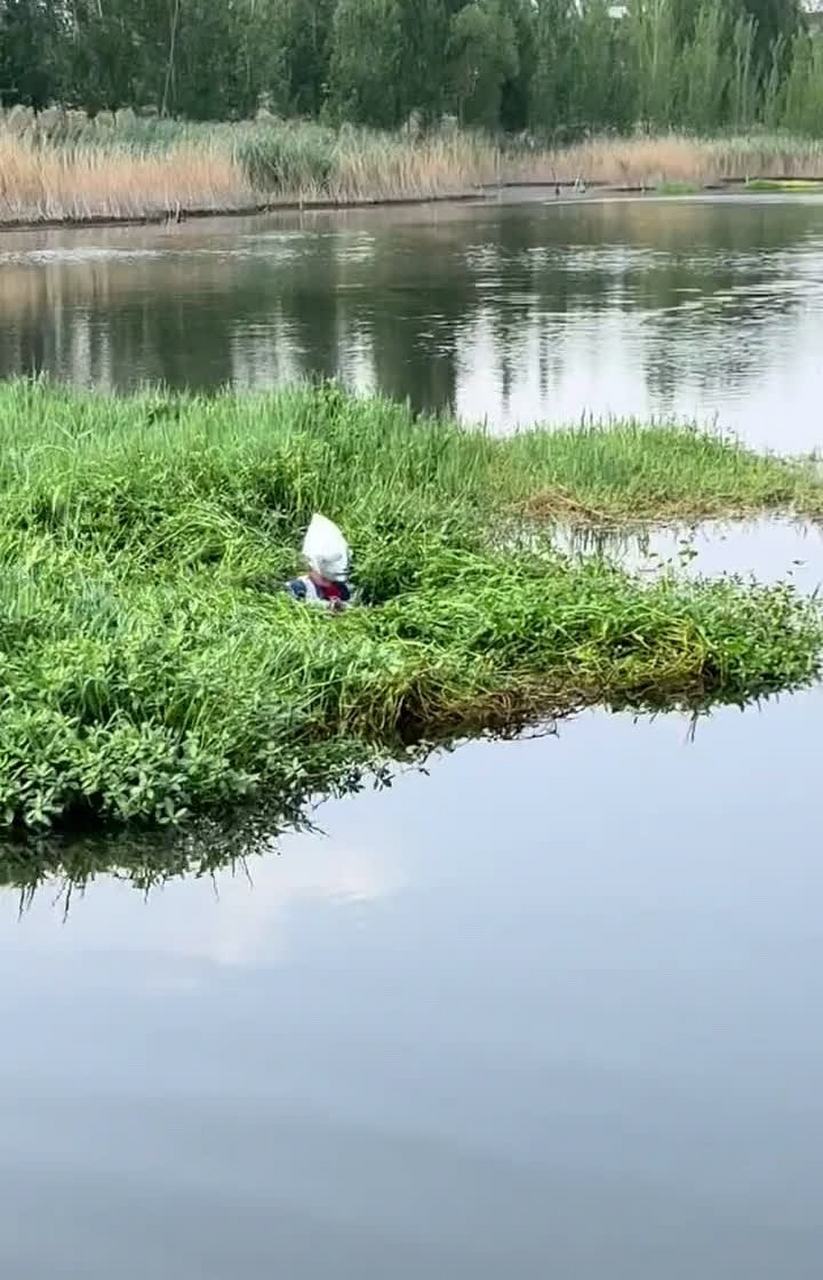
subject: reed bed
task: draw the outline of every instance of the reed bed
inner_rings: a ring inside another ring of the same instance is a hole
[[[548,173],[559,182],[572,182],[579,177],[585,182],[620,187],[655,189],[665,184],[681,183],[687,186],[704,186],[727,182],[745,182],[752,178],[823,178],[823,141],[777,134],[702,139],[674,133],[658,137],[600,137],[548,153],[535,155],[529,171],[536,181]],[[521,161],[521,174],[526,166]]]
[[[310,792],[346,784],[415,745],[492,726],[508,727],[595,701],[637,707],[743,699],[806,681],[817,673],[823,637],[819,608],[782,587],[762,588],[733,581],[638,580],[601,559],[566,558],[553,549],[545,518],[706,508],[821,508],[821,487],[810,465],[757,457],[733,443],[677,428],[648,432],[631,424],[557,433],[535,431],[505,442],[443,420],[416,419],[404,405],[350,398],[334,386],[288,390],[264,396],[166,397],[154,392],[120,400],[17,381],[0,390],[0,825],[31,832],[72,823],[181,822],[195,813],[224,811],[261,798],[293,817]],[[362,606],[336,617],[293,603],[278,586],[298,565],[295,549],[315,508],[340,521],[351,539]]]
[[[595,138],[563,149],[544,148],[527,139],[498,142],[484,135],[445,128],[424,134],[384,133],[345,126],[337,130],[313,123],[270,119],[236,124],[193,124],[137,117],[131,112],[90,120],[81,113],[52,111],[35,118],[19,108],[0,120],[0,223],[157,218],[314,202],[336,204],[464,196],[498,183],[583,183],[627,188],[687,190],[720,182],[775,178],[823,178],[823,142],[778,135],[703,140],[682,135]]]
[[[227,211],[248,206],[256,198],[229,153],[218,145],[182,144],[162,153],[133,154],[125,150],[38,148],[16,138],[0,134],[0,223],[137,219],[170,216],[179,211]]]
[[[349,203],[462,196],[498,179],[501,161],[497,145],[477,135],[446,131],[415,140],[403,136],[299,124],[176,127],[169,122],[141,122],[135,118],[121,127],[103,129],[77,126],[62,133],[17,132],[0,127],[0,223],[170,217],[183,213],[228,212],[284,203]]]

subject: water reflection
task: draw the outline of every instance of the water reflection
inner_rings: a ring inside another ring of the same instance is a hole
[[[133,891],[154,901],[156,893],[175,892],[174,886],[198,885],[197,893],[238,900],[238,888],[269,884],[275,897],[310,894],[314,889],[325,897],[367,898],[388,891],[393,881],[389,869],[362,864],[355,853],[323,863],[322,875],[292,867],[282,870],[280,856],[295,840],[324,839],[324,816],[347,796],[350,804],[366,788],[360,783],[329,789],[335,799],[307,795],[301,813],[292,806],[288,815],[263,808],[233,814],[224,820],[200,819],[180,829],[130,829],[83,836],[73,833],[0,839],[0,893],[15,894],[17,912],[24,916],[45,900],[66,920],[90,890],[97,897],[99,885]],[[407,763],[384,767],[369,790],[378,791],[407,783],[409,776],[442,773],[448,755],[464,758],[472,743],[523,747],[546,738],[564,739],[575,733],[578,720],[596,714],[581,708],[559,719],[475,735],[470,739],[407,752]],[[652,725],[662,714],[682,725],[683,737],[694,743],[716,714],[723,714],[724,700],[706,704],[671,703],[652,712],[632,711],[635,725]],[[748,704],[754,716],[779,700],[777,695],[765,693]],[[724,702],[743,710],[736,696]]]
[[[219,859],[204,848],[203,857],[210,865],[207,873],[196,867],[187,875],[173,874],[171,861],[161,876],[159,862],[149,889],[151,918],[148,924],[152,951],[185,961],[204,962],[221,967],[246,967],[282,961],[287,955],[293,915],[318,903],[350,911],[405,889],[405,871],[371,851],[337,841],[333,845],[316,832],[316,847],[310,857],[284,856],[273,838],[261,842],[242,858]],[[131,867],[116,869],[117,851],[111,847],[105,860],[100,857],[93,875],[86,866],[82,883],[73,881],[68,871],[44,875],[36,894],[31,888],[18,899],[27,947],[71,952],[80,931],[86,949],[101,953],[142,951],[147,939],[141,927],[135,928],[133,876],[146,861],[145,852],[139,862],[134,844]],[[14,901],[0,896],[3,918]],[[54,933],[57,918],[72,927]]]
[[[62,918],[45,893],[18,922],[15,895],[0,894],[1,1023],[10,1033],[0,1064],[0,1090],[7,1100],[0,1156],[0,1272],[18,1280],[141,1280],[255,1280],[275,1274],[294,1280],[418,1280],[423,1275],[469,1280],[569,1278],[812,1280],[819,1274],[823,1032],[814,1012],[823,998],[822,870],[815,838],[821,694],[814,692],[774,702],[764,714],[719,711],[691,742],[683,716],[644,721],[594,711],[569,724],[559,740],[475,744],[378,796],[335,802],[320,815],[329,835],[284,837],[280,855],[242,877],[179,882],[144,898],[104,878]]]
[[[211,390],[225,384],[260,387],[310,374],[335,375],[360,388],[380,388],[423,409],[455,408],[467,418],[487,417],[500,428],[541,419],[566,422],[588,412],[718,418],[753,442],[795,451],[817,445],[816,408],[823,386],[823,201],[721,200],[497,204],[307,215],[154,228],[7,234],[0,244],[0,376],[42,369],[73,381],[120,389],[147,380]]]
[[[697,525],[650,529],[639,532],[606,531],[579,529],[555,532],[554,541],[564,551],[584,555],[596,554],[617,561],[629,570],[645,576],[671,570],[691,576],[712,577],[731,575],[763,583],[789,582],[802,595],[820,594],[823,587],[823,526],[802,521],[769,517],[742,521],[707,521]]]

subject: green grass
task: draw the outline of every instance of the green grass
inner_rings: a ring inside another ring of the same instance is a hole
[[[746,190],[757,193],[788,193],[807,194],[812,193],[823,194],[823,180],[785,179],[766,179],[761,178],[747,180]]]
[[[730,437],[685,426],[643,426],[634,422],[616,422],[605,427],[596,424],[550,432],[528,431],[497,447],[505,459],[505,494],[515,494],[521,509],[535,514],[594,524],[686,521],[704,518],[743,517],[770,511],[782,511],[812,518],[823,516],[823,472],[815,458],[788,459],[754,452]]]
[[[339,140],[334,130],[320,126],[284,126],[276,128],[250,130],[244,134],[238,134],[235,146],[235,153],[251,186],[257,191],[286,192],[316,189],[322,192],[327,190],[338,160]]]
[[[553,433],[534,431],[503,442],[445,421],[416,420],[406,408],[383,400],[356,401],[332,386],[251,396],[108,398],[20,382],[0,386],[0,824],[38,831],[70,822],[176,821],[260,799],[293,817],[309,792],[353,782],[361,772],[423,743],[490,726],[507,726],[600,700],[616,707],[739,700],[806,681],[817,672],[823,632],[817,605],[797,600],[787,587],[757,588],[730,581],[689,583],[672,576],[647,584],[598,559],[566,559],[553,551],[542,524],[557,517],[588,522],[781,508],[819,513],[823,490],[812,464],[759,457],[726,440],[688,430],[619,425]],[[338,617],[294,604],[277,587],[294,568],[302,531],[315,508],[340,521],[350,537],[365,606]]]
[[[672,180],[659,183],[655,189],[656,194],[664,196],[683,196],[697,194],[701,189],[699,185],[693,182],[683,181]]]

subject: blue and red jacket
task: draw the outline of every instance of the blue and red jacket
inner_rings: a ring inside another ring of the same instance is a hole
[[[286,590],[296,599],[302,602],[312,603],[347,604],[351,601],[351,591],[346,583],[338,582],[333,582],[318,584],[308,574],[289,581],[286,585]]]

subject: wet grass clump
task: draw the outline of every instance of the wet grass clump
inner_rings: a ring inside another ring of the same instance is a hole
[[[752,179],[746,182],[746,190],[755,193],[812,194],[823,194],[823,179]]]
[[[762,588],[731,581],[688,582],[671,575],[647,584],[598,559],[569,559],[556,553],[536,516],[667,514],[689,505],[818,509],[821,488],[810,465],[757,457],[732,444],[694,432],[630,426],[526,434],[503,442],[444,421],[415,419],[408,409],[382,400],[357,401],[331,386],[255,396],[109,398],[16,382],[0,388],[0,820],[9,829],[42,830],[71,823],[177,822],[190,815],[262,800],[293,818],[310,792],[355,783],[362,771],[424,743],[491,726],[509,726],[597,701],[638,707],[744,699],[803,682],[816,673],[823,635],[818,609],[784,587]],[[364,606],[337,617],[296,604],[277,589],[295,566],[301,532],[316,508],[342,523],[352,543]]]
[[[692,182],[675,180],[663,181],[659,182],[655,189],[655,193],[660,196],[679,197],[698,194],[701,188],[698,184]]]
[[[823,513],[823,472],[816,457],[788,459],[752,451],[731,437],[687,426],[643,425],[633,422],[614,422],[606,426],[595,424],[551,432],[540,430],[521,433],[501,446],[511,489],[517,491],[523,509],[539,515],[595,525],[657,523],[719,518],[742,518],[770,512],[783,512],[817,520]]]

